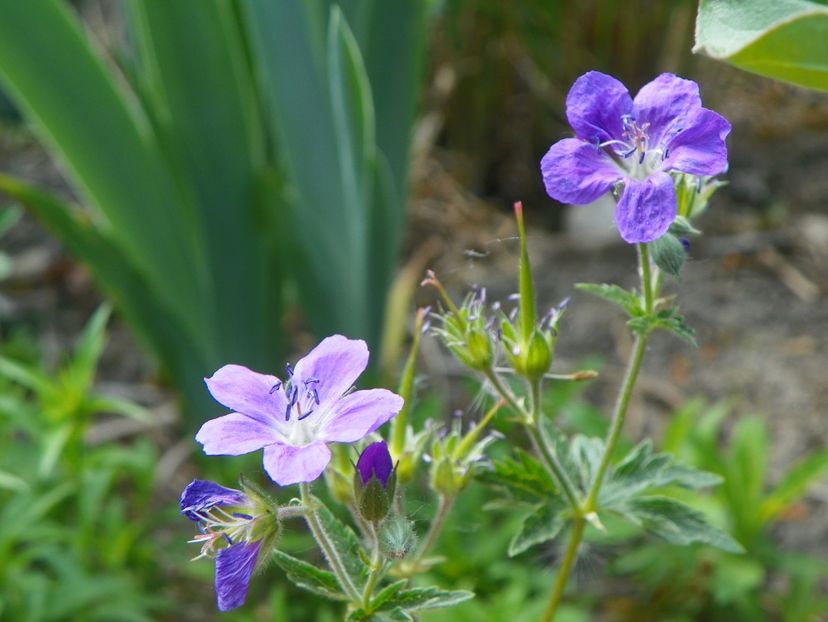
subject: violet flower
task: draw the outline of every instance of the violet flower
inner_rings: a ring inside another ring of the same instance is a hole
[[[578,78],[569,91],[566,102],[567,117],[577,137],[564,139],[554,144],[542,159],[541,168],[547,192],[553,199],[570,204],[589,204],[621,182],[624,187],[614,215],[621,238],[630,243],[650,242],[662,236],[676,217],[677,203],[674,183],[669,173],[674,171],[699,176],[714,176],[727,169],[727,151],[725,139],[732,127],[721,115],[702,107],[697,83],[668,73],[662,74],[642,88],[633,100],[624,85],[609,75],[592,71]]]
[[[214,399],[236,412],[206,422],[195,436],[207,455],[240,455],[264,448],[264,468],[272,480],[280,485],[314,481],[323,471],[332,457],[327,442],[353,443],[367,436],[399,412],[403,404],[401,397],[385,389],[349,391],[367,365],[369,353],[365,342],[335,335],[325,339],[292,368],[288,364],[285,382],[274,376],[257,373],[238,365],[226,365],[205,381]]]
[[[189,542],[202,544],[201,552],[195,559],[206,557],[216,557],[215,584],[218,609],[224,612],[239,607],[245,602],[251,577],[257,566],[262,548],[269,550],[278,533],[278,522],[264,500],[238,490],[227,488],[206,480],[194,480],[183,491],[180,501],[180,512],[199,525],[200,534]]]

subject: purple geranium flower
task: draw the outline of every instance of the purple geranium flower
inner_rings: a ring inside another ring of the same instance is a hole
[[[240,455],[264,448],[264,468],[273,481],[281,485],[312,481],[322,473],[332,457],[326,442],[354,443],[371,433],[399,412],[403,404],[401,397],[385,389],[350,391],[354,382],[367,366],[369,353],[365,342],[335,335],[325,339],[292,368],[287,365],[287,377],[284,382],[274,376],[257,373],[238,365],[227,365],[205,380],[213,398],[236,412],[206,422],[195,437],[208,455]]]
[[[592,70],[577,79],[566,99],[567,117],[577,136],[556,142],[541,160],[541,168],[547,192],[553,198],[564,203],[589,204],[623,181],[624,188],[616,209],[616,224],[623,239],[630,243],[648,242],[663,236],[675,218],[677,209],[674,182],[669,173],[673,171],[700,176],[714,176],[727,169],[727,152],[725,140],[732,126],[720,115],[702,107],[697,83],[666,73],[644,86],[632,100],[625,86],[609,75]]]
[[[180,501],[180,512],[199,525],[200,533],[190,542],[202,544],[201,552],[195,559],[203,557],[216,557],[215,581],[218,609],[224,612],[244,605],[250,580],[259,560],[260,551],[267,540],[273,540],[278,532],[278,524],[274,515],[258,500],[252,499],[242,491],[227,488],[206,480],[194,480],[183,491]]]

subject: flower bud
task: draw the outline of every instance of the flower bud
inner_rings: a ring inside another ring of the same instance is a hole
[[[381,526],[378,534],[381,551],[389,558],[394,559],[400,559],[404,557],[415,547],[417,539],[412,522],[405,518],[400,516],[392,516]]]
[[[379,441],[367,446],[361,454],[358,460],[354,477],[354,490],[357,507],[360,514],[365,520],[372,522],[379,522],[388,514],[394,495],[396,483],[396,478],[389,450],[385,441]]]

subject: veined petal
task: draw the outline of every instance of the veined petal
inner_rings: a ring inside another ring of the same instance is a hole
[[[282,486],[303,482],[311,482],[320,476],[331,459],[331,452],[324,443],[320,441],[301,447],[282,444],[269,445],[264,451],[264,468],[272,480]]]
[[[674,170],[695,175],[712,176],[724,172],[727,168],[727,148],[725,140],[731,129],[730,123],[716,112],[702,108],[692,118],[689,126],[667,143],[668,155],[662,165],[662,170]]]
[[[651,148],[659,147],[663,139],[667,140],[678,130],[687,129],[692,118],[701,107],[701,100],[697,83],[668,73],[663,73],[640,89],[633,102],[633,114],[637,124],[641,127],[648,123],[649,144]]]
[[[316,386],[320,402],[337,399],[351,387],[367,366],[369,355],[366,343],[361,340],[352,340],[340,335],[334,335],[326,338],[296,364],[293,376],[300,381],[315,378],[320,381]]]
[[[603,150],[580,139],[564,139],[552,145],[541,161],[541,169],[546,190],[550,197],[563,203],[572,204],[589,204],[608,192],[623,175],[621,170]]]
[[[667,173],[657,172],[644,180],[628,179],[622,196],[616,208],[616,223],[622,238],[629,243],[638,243],[649,242],[662,236],[668,229],[674,220],[677,212],[677,201],[673,180]]]
[[[404,402],[400,396],[383,388],[357,391],[346,396],[335,403],[325,415],[325,421],[321,423],[318,435],[321,440],[349,443],[359,440],[374,431],[393,417],[401,410]]]
[[[231,409],[265,423],[284,415],[286,404],[283,391],[270,391],[281,383],[277,377],[258,373],[239,365],[225,365],[214,373],[210,378],[205,378],[205,382],[211,394],[218,402]]]
[[[600,143],[610,140],[618,140],[623,138],[623,116],[632,113],[632,100],[625,86],[612,76],[595,71],[590,71],[578,78],[570,89],[566,99],[566,110],[568,121],[578,137],[590,143]]]
[[[245,505],[249,503],[247,496],[242,491],[224,487],[208,480],[193,480],[183,491],[180,500],[180,512],[193,521],[198,521],[199,517],[194,513],[210,509],[215,506],[238,505]]]
[[[196,441],[202,444],[204,453],[208,455],[239,455],[255,451],[265,446],[279,441],[280,437],[272,425],[266,425],[241,413],[231,413],[205,422],[196,435]]]
[[[244,604],[248,591],[250,579],[255,569],[261,545],[261,541],[246,543],[238,543],[217,551],[215,567],[215,586],[217,597],[218,610],[223,611],[232,610]]]

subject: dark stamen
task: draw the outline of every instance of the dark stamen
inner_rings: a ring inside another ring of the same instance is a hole
[[[307,412],[303,414],[300,413],[300,416],[296,417],[299,422],[308,417],[314,412],[313,409],[312,409]]]
[[[280,389],[282,385],[281,381],[277,381],[271,388],[268,394],[272,394]]]
[[[250,515],[238,512],[234,512],[233,511],[232,516],[239,518],[241,518],[247,520],[251,520],[254,518]]]
[[[285,363],[285,369],[288,376],[288,378],[292,378],[294,374],[294,373],[293,369],[289,363]]]
[[[225,538],[229,545],[233,545],[233,543],[230,537],[230,536],[223,532],[222,535]]]

